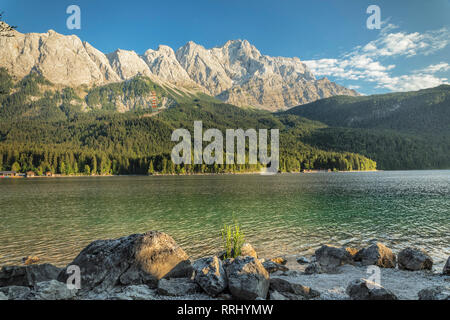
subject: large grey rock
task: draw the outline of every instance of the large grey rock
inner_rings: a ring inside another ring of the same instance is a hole
[[[34,286],[37,282],[47,281],[56,279],[61,270],[61,269],[54,266],[50,264],[39,264],[41,265],[18,266],[4,266],[0,271],[0,287],[11,286],[26,286],[30,287]]]
[[[10,286],[6,287],[2,287],[0,288],[0,292],[6,296],[8,300],[26,300],[30,299],[31,294],[31,290],[29,287],[21,286]]]
[[[248,256],[246,257],[238,257],[229,262],[225,267],[228,280],[229,289],[234,298],[239,299],[254,300],[258,298],[266,299],[270,283],[269,279],[269,275],[259,260]]]
[[[269,260],[262,262],[262,263],[264,267],[270,274],[279,271],[283,271],[281,272],[289,271],[289,268],[281,264],[276,263],[270,260]]]
[[[450,300],[450,287],[446,287],[438,286],[439,287],[435,287],[423,289],[418,293],[419,300]]]
[[[2,292],[0,292],[0,301],[8,300],[8,297]]]
[[[275,291],[283,295],[289,300],[303,300],[315,298],[320,296],[319,292],[310,288],[310,287],[305,286],[280,278],[270,278],[270,290]]]
[[[443,269],[443,274],[446,275],[450,275],[450,257],[449,257]]]
[[[69,289],[65,283],[60,282],[56,280],[49,280],[51,281],[40,282],[36,284],[34,290],[34,299],[39,300],[69,300],[73,299],[76,295],[78,289]]]
[[[348,285],[345,292],[349,295],[352,300],[397,300],[397,297],[391,292],[380,285],[374,282],[364,279],[358,279],[353,281]]]
[[[396,257],[392,250],[387,247],[381,243],[377,243],[372,245],[367,248],[362,249],[354,255],[354,260],[361,262],[363,266],[374,265],[385,268],[396,268]]]
[[[151,231],[144,234],[136,234],[112,240],[98,240],[93,242],[84,249],[80,253],[69,265],[76,265],[80,267],[81,275],[81,291],[88,291],[94,289],[99,292],[104,291],[119,285],[123,286],[146,284],[153,288],[157,287],[158,280],[170,274],[172,270],[177,270],[176,276],[190,276],[192,268],[188,262],[188,256],[169,235],[156,231]],[[68,276],[65,269],[58,276],[59,281],[65,282]]]
[[[345,264],[353,264],[353,259],[350,253],[343,248],[335,247],[336,246],[323,245],[322,247],[315,251],[315,255],[317,263],[321,266],[322,271],[327,272],[333,272],[338,267]]]
[[[423,270],[432,270],[433,262],[432,258],[423,250],[416,249],[410,248],[404,248],[398,255],[398,265],[399,269],[404,270],[414,271]]]
[[[197,260],[193,263],[193,267],[195,272],[195,280],[206,293],[211,296],[216,296],[222,292],[227,288],[228,283],[225,271],[222,262],[218,257],[214,256]]]
[[[183,296],[197,293],[201,292],[201,289],[197,283],[190,279],[184,278],[178,278],[166,279],[162,278],[164,279],[159,280],[157,292],[161,295],[170,296]]]

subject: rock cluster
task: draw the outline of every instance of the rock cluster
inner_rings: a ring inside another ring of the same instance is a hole
[[[142,300],[167,298],[236,299],[253,300],[257,299],[296,300],[316,299],[321,297],[319,291],[301,283],[298,270],[288,271],[285,258],[258,259],[256,252],[248,243],[245,247],[244,254],[235,258],[223,260],[216,256],[202,258],[191,262],[188,256],[169,235],[154,230],[143,234],[135,234],[117,239],[95,241],[82,250],[76,258],[63,270],[48,264],[4,267],[0,270],[0,300],[61,300],[84,299],[127,300]],[[395,268],[397,259],[390,249],[378,243],[358,251],[326,245],[319,248],[311,259],[302,258],[297,261],[301,264],[308,263],[303,274],[334,273],[343,271],[341,267],[347,264],[374,265],[385,268]],[[349,283],[345,291],[350,299],[359,300],[397,300],[395,293],[368,279],[357,278]],[[407,248],[398,253],[398,264],[400,269],[417,271],[432,269],[432,260],[425,251]],[[425,288],[416,294],[420,300],[450,300],[450,290],[447,286]],[[67,285],[69,267],[75,265],[80,268],[81,290],[76,289]],[[449,258],[443,271],[443,275],[448,275]]]

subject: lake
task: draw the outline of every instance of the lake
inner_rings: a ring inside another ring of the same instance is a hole
[[[396,251],[407,246],[423,248],[431,254],[437,265],[442,265],[450,254],[450,170],[427,171],[358,172],[340,173],[286,174],[271,176],[248,175],[180,176],[150,176],[47,178],[25,179],[0,179],[0,265],[21,264],[22,256],[37,255],[41,260],[61,266],[67,264],[91,241],[118,237],[157,229],[170,234],[185,251],[194,258],[218,252],[221,248],[220,231],[224,223],[232,223],[234,218],[240,223],[248,241],[255,247],[260,256],[275,256],[283,254],[311,253],[323,243],[360,247],[376,240],[381,241]]]

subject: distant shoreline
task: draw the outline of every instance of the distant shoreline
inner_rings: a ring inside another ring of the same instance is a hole
[[[0,176],[0,179],[31,179],[54,178],[75,178],[90,177],[94,178],[103,177],[117,177],[136,176],[140,177],[161,176],[205,176],[228,175],[265,175],[261,172],[234,172],[232,173],[209,173],[169,174],[164,174],[160,173],[154,174],[127,174],[111,175],[113,174],[105,175],[69,175],[55,174],[51,176],[26,176],[6,177]],[[375,172],[381,172],[386,170],[362,170],[340,171],[316,171],[312,171],[302,172],[280,172],[274,175],[297,174],[306,174],[329,173],[352,173]]]

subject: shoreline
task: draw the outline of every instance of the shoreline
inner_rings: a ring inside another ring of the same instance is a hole
[[[29,179],[56,178],[71,178],[90,177],[94,178],[105,177],[140,177],[163,176],[210,176],[233,175],[269,175],[263,172],[255,172],[249,171],[251,172],[215,173],[201,173],[179,174],[126,174],[112,175],[114,174],[106,175],[69,175],[55,174],[51,176],[26,176],[6,177],[0,176],[0,179]],[[386,170],[352,170],[350,171],[319,171],[297,172],[279,172],[272,175],[300,174],[335,173],[354,173],[377,172],[382,172]],[[441,170],[440,168],[435,170]]]
[[[431,300],[441,300],[450,299],[450,256],[442,271],[433,271],[433,259],[422,249],[407,248],[395,253],[379,242],[359,249],[329,245],[323,245],[310,256],[295,255],[261,258],[249,243],[244,243],[240,256],[226,260],[222,253],[193,260],[176,243],[167,233],[151,231],[143,234],[135,234],[111,240],[96,240],[83,249],[64,269],[48,264],[36,264],[40,260],[36,257],[28,257],[30,264],[23,266],[5,266],[0,271],[0,299],[21,300],[243,300]],[[77,290],[66,286],[69,278],[67,270],[72,265],[80,269],[82,287]],[[99,251],[103,252],[101,256],[94,253]],[[106,271],[110,276],[103,278]]]

